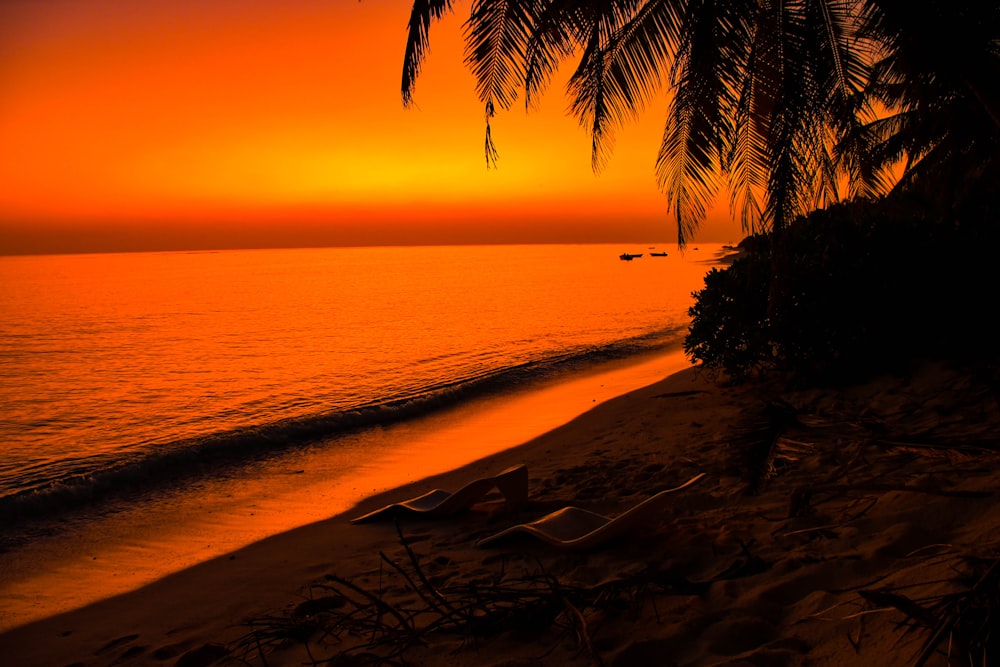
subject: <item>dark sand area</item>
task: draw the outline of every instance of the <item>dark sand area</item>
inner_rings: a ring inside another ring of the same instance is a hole
[[[412,665],[896,665],[913,664],[940,623],[940,647],[957,651],[973,612],[952,616],[947,600],[975,601],[992,591],[995,612],[1000,534],[1000,504],[994,493],[1000,469],[997,435],[1000,418],[995,370],[926,362],[903,377],[884,377],[850,388],[788,391],[776,385],[728,386],[691,368],[645,388],[614,398],[549,433],[459,469],[369,498],[351,512],[267,539],[163,579],[136,591],[0,634],[3,664],[22,666],[267,664],[292,665],[323,661],[372,638],[371,632],[348,633],[341,594],[370,595],[388,609],[422,609],[409,630],[389,634],[374,650],[391,651],[388,641],[412,636],[402,658]],[[477,548],[476,540],[571,504],[612,517],[702,472],[706,477],[678,494],[631,533],[587,551],[562,551],[527,538]],[[455,518],[401,520],[402,541],[393,523],[351,525],[351,516],[437,488],[453,490],[518,463],[529,467],[529,502],[512,513],[495,493]],[[439,631],[426,631],[440,610],[464,605],[471,589],[485,610]],[[512,599],[546,601],[500,620],[497,610]],[[939,654],[926,664],[946,664]]]

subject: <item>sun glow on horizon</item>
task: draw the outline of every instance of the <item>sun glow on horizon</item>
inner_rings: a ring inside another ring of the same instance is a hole
[[[653,173],[665,104],[650,109],[642,122],[621,130],[612,160],[601,175],[590,171],[589,136],[566,112],[562,78],[554,81],[538,110],[512,109],[498,115],[492,127],[500,152],[499,168],[487,170],[483,154],[484,124],[472,77],[462,64],[461,25],[466,7],[432,27],[430,53],[416,88],[416,109],[402,109],[399,82],[409,3],[193,0],[154,1],[98,0],[92,2],[11,0],[0,7],[0,177],[6,185],[0,192],[0,253],[18,249],[18,236],[37,232],[38,224],[82,229],[93,221],[124,226],[152,219],[226,223],[237,236],[241,221],[297,219],[314,225],[326,221],[329,237],[335,240],[340,219],[376,227],[406,212],[435,235],[435,216],[461,216],[485,228],[484,211],[502,221],[529,218],[573,241],[578,220],[608,214],[608,233],[637,237],[659,228],[659,239],[676,235]],[[723,215],[704,227],[707,242],[717,227],[725,229],[718,240],[729,240],[739,227]]]

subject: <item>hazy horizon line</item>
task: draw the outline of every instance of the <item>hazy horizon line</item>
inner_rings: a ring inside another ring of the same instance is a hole
[[[299,245],[264,245],[156,248],[60,250],[40,251],[12,251],[0,250],[0,257],[20,257],[43,256],[176,253],[195,254],[244,251],[343,249],[386,248],[476,247],[501,246],[540,246],[613,245],[630,246],[622,251],[635,251],[653,249],[659,246],[668,246],[677,247],[677,241],[606,241],[602,240],[582,241],[544,240],[540,241],[479,241],[388,243],[362,243]],[[708,240],[700,242],[710,245],[723,245],[734,242]],[[698,248],[698,243],[687,243],[687,249],[694,250]]]

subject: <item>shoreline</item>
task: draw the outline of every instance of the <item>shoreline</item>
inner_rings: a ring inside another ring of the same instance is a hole
[[[997,452],[958,450],[959,445],[994,440],[1000,417],[996,392],[967,371],[930,363],[905,378],[878,378],[861,386],[836,390],[782,391],[772,385],[728,388],[692,367],[600,404],[571,421],[522,444],[442,474],[381,493],[332,518],[272,537],[170,576],[133,592],[0,634],[0,651],[16,665],[205,664],[264,664],[252,653],[236,653],[249,619],[287,618],[309,594],[310,584],[338,576],[382,593],[387,601],[412,599],[412,590],[383,571],[379,552],[398,563],[408,558],[392,523],[351,525],[348,518],[434,488],[452,489],[520,462],[529,465],[529,505],[512,516],[490,501],[452,519],[401,521],[406,541],[440,586],[494,577],[504,562],[511,572],[539,565],[566,585],[594,586],[614,578],[645,582],[640,596],[612,615],[598,607],[579,609],[585,633],[538,627],[532,641],[508,628],[470,644],[459,635],[434,635],[405,654],[416,665],[589,665],[597,654],[609,667],[662,664],[667,657],[683,665],[735,664],[816,665],[909,664],[930,632],[896,630],[906,615],[887,601],[956,592],[955,569],[986,567],[1000,556],[1000,504],[994,493],[1000,462]],[[699,472],[709,473],[633,536],[585,553],[562,553],[524,539],[499,548],[476,548],[476,539],[571,504],[613,516]],[[769,399],[779,398],[791,406],[797,419],[787,422],[763,459],[762,474],[748,477]],[[300,643],[277,643],[267,651],[268,665],[292,665],[310,659]],[[310,650],[326,657],[348,645],[325,645],[315,636]],[[880,423],[879,437],[872,437],[866,424]]]
[[[0,632],[132,590],[212,558],[226,555],[247,545],[337,515],[366,498],[444,472],[523,443],[583,413],[596,403],[649,384],[689,364],[678,346],[617,360],[538,382],[518,391],[482,397],[425,417],[327,440],[321,445],[285,455],[251,477],[244,475],[210,484],[200,481],[195,492],[179,492],[124,506],[109,516],[85,511],[61,533],[49,534],[0,554]]]

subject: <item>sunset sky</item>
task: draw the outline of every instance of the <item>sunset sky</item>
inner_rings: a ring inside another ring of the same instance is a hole
[[[398,90],[410,3],[406,0],[5,0],[0,5],[0,254],[115,250],[503,242],[668,242],[677,236],[655,181],[654,166],[666,105],[664,99],[647,111],[642,121],[619,132],[614,157],[600,175],[590,171],[589,136],[567,113],[564,85],[571,67],[565,66],[539,108],[528,113],[520,103],[494,120],[493,131],[501,156],[497,170],[487,170],[483,153],[483,111],[462,58],[461,28],[470,4],[459,3],[457,13],[431,27],[431,53],[416,87],[417,109],[403,110]],[[735,241],[743,235],[721,206],[694,241]]]

